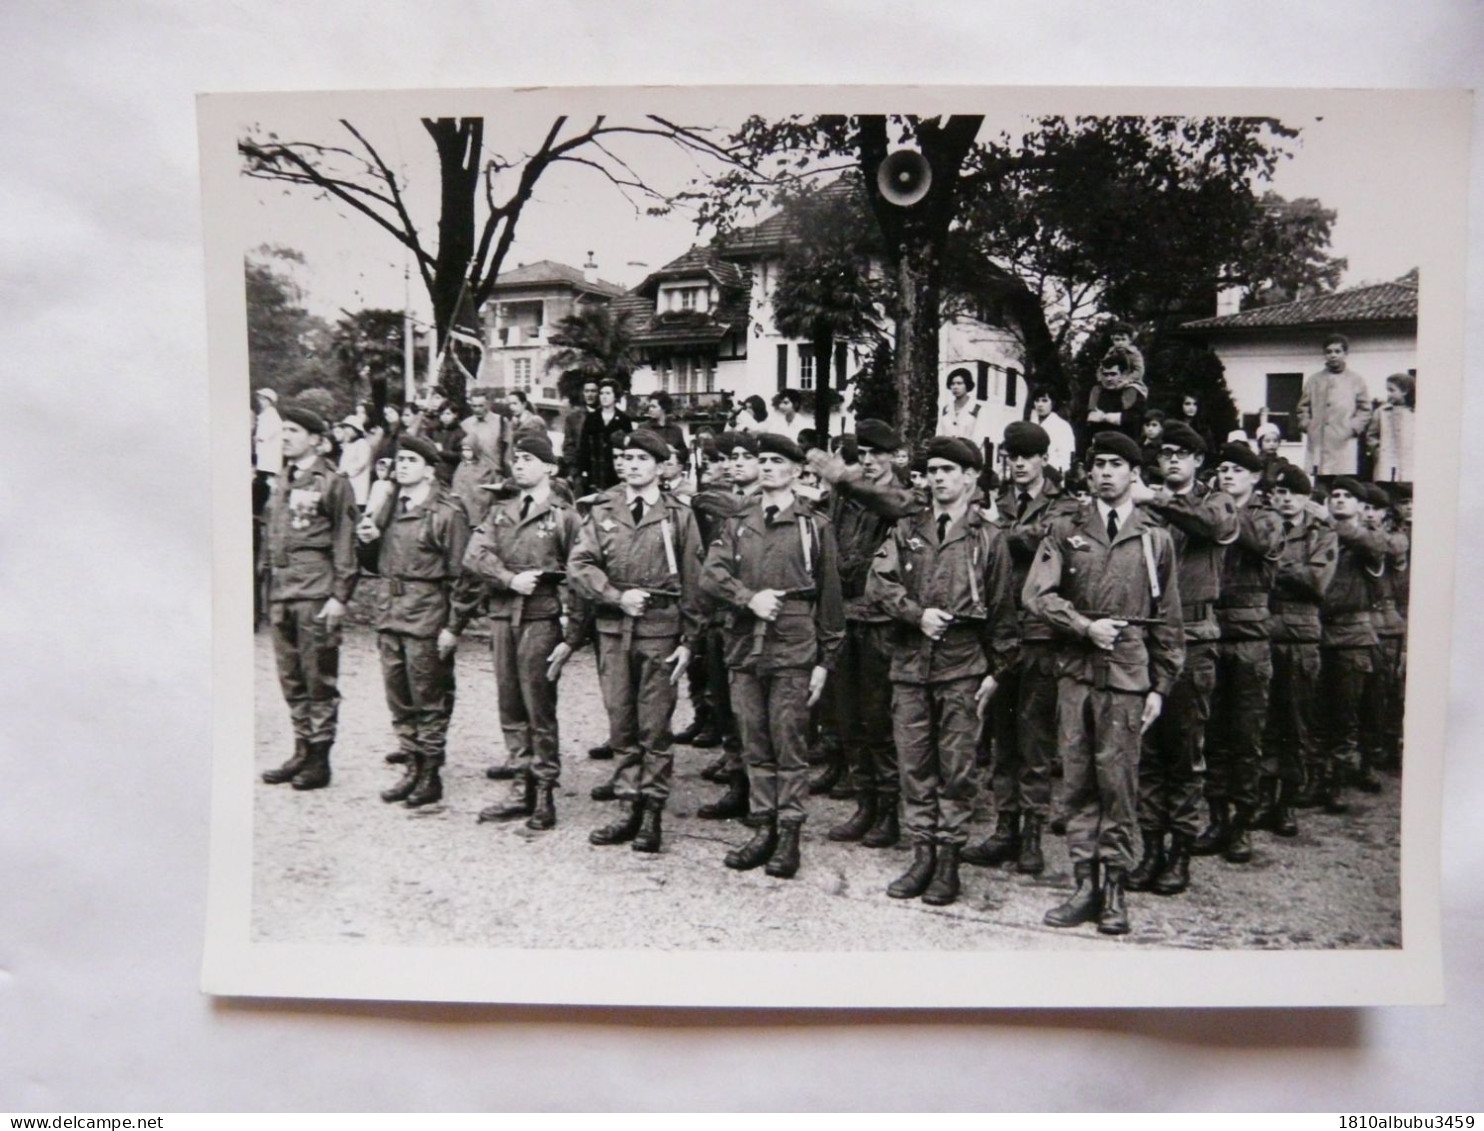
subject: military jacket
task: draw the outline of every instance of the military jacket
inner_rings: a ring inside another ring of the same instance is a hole
[[[376,523],[382,532],[377,542],[377,570],[384,584],[375,609],[375,626],[379,631],[394,632],[416,637],[433,637],[449,625],[453,594],[470,535],[467,515],[462,503],[445,488],[434,483],[421,503],[404,507],[400,495],[392,495]]]
[[[1320,608],[1328,588],[1334,578],[1338,555],[1338,538],[1332,526],[1307,513],[1301,513],[1283,532],[1283,540],[1270,607],[1269,625],[1270,635],[1275,642],[1316,643],[1321,640]]]
[[[1226,547],[1222,566],[1221,589],[1216,605],[1222,640],[1259,640],[1268,638],[1269,601],[1283,544],[1282,519],[1254,495],[1245,506],[1238,508],[1239,527],[1236,540]]]
[[[575,648],[584,643],[590,618],[588,607],[564,582],[569,555],[575,544],[580,523],[575,506],[549,492],[545,501],[534,503],[525,518],[521,519],[522,495],[500,500],[489,511],[483,524],[474,531],[463,559],[453,630],[460,633],[485,600],[491,619],[529,621],[557,619],[566,610],[568,617],[564,639]],[[509,587],[514,575],[535,569],[551,576],[542,579],[530,595],[521,595]]]
[[[1386,562],[1384,575],[1376,586],[1373,606],[1374,622],[1379,637],[1404,636],[1406,631],[1405,619],[1401,611],[1404,606],[1406,587],[1408,583],[1410,540],[1405,532],[1386,526],[1382,531],[1386,541]],[[1399,590],[1403,595],[1402,606],[1398,601]]]
[[[1136,506],[1111,543],[1097,506],[1089,504],[1075,517],[1058,518],[1042,542],[1023,591],[1023,604],[1053,625],[1068,643],[1059,656],[1060,674],[1100,688],[1140,693],[1152,690],[1167,696],[1184,663],[1184,640],[1177,564],[1171,534],[1144,509]],[[1121,630],[1111,653],[1100,650],[1087,638],[1087,630],[1096,617],[1139,617],[1158,622],[1148,626],[1129,625]]]
[[[999,521],[1013,565],[1012,596],[1020,610],[1019,630],[1022,641],[1048,641],[1054,639],[1056,633],[1047,622],[1030,614],[1021,604],[1021,593],[1037,550],[1055,518],[1072,516],[1080,511],[1082,504],[1072,497],[1064,494],[1049,480],[1044,480],[1041,492],[1029,500],[1024,511],[1020,512],[1016,489],[1012,483],[1000,494],[996,505]]]
[[[918,502],[911,492],[892,481],[882,485],[867,482],[861,474],[854,478],[842,480],[830,496],[829,516],[835,530],[839,551],[841,580],[847,621],[884,622],[890,619],[883,611],[872,606],[866,595],[867,581],[874,557],[888,535],[895,520],[916,507]]]
[[[1223,563],[1229,547],[1239,537],[1239,519],[1236,505],[1229,495],[1196,482],[1187,493],[1172,496],[1168,501],[1144,504],[1169,529],[1176,552],[1185,638],[1187,642],[1217,640],[1222,633],[1216,616],[1216,603],[1222,591]]]
[[[1013,593],[1014,567],[1005,536],[978,507],[971,505],[961,518],[948,525],[943,543],[938,542],[936,518],[929,507],[899,520],[873,560],[867,586],[867,597],[894,620],[891,653],[891,679],[895,682],[921,684],[1000,674],[1016,662],[1020,634]],[[931,641],[920,629],[921,616],[926,608],[937,608],[956,617],[939,641]]]
[[[581,598],[593,603],[598,632],[606,634],[624,633],[624,620],[635,619],[630,631],[638,637],[682,636],[686,644],[693,645],[701,628],[698,586],[702,552],[697,525],[688,505],[663,491],[656,505],[646,507],[640,523],[635,526],[625,490],[620,488],[597,495],[580,525],[577,540],[568,561],[569,581]],[[618,603],[625,589],[642,588],[653,593],[644,617],[628,619]]]
[[[266,507],[262,563],[268,573],[268,598],[273,601],[336,599],[347,604],[354,591],[357,572],[355,529],[359,516],[351,484],[321,457],[305,470],[288,463],[276,479]]]
[[[1377,641],[1372,609],[1375,587],[1384,579],[1387,548],[1386,535],[1382,531],[1366,528],[1357,519],[1336,523],[1339,546],[1334,576],[1326,592],[1321,610],[1322,642],[1326,647],[1374,647]]]
[[[833,529],[825,516],[817,515],[799,498],[769,518],[760,494],[745,498],[746,507],[727,521],[709,549],[701,577],[701,593],[726,610],[722,630],[727,667],[753,671],[820,666],[833,670],[844,635],[844,616]],[[760,622],[747,607],[757,592],[766,589],[784,591],[780,614],[774,622]]]

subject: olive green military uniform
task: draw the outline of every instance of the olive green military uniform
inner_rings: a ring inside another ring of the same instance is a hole
[[[1321,757],[1317,779],[1337,785],[1359,769],[1359,731],[1366,678],[1374,668],[1374,655],[1378,640],[1373,619],[1374,589],[1384,578],[1387,549],[1386,535],[1352,520],[1336,524],[1339,546],[1335,572],[1321,608],[1321,654],[1320,697]]]

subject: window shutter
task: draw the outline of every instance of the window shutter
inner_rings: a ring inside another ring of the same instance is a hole
[[[788,345],[784,343],[777,346],[777,391],[784,391],[787,387],[788,365]]]
[[[1006,407],[1014,407],[1017,402],[1017,387],[1020,374],[1017,369],[1011,367],[1006,369]]]
[[[977,363],[977,384],[976,397],[981,400],[987,400],[989,393],[989,364],[982,360]]]
[[[842,391],[846,389],[848,380],[847,373],[847,359],[848,347],[842,343],[837,343],[835,351],[834,362],[836,388]]]

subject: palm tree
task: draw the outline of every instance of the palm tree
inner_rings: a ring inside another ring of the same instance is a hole
[[[560,396],[569,403],[575,403],[582,385],[591,380],[615,379],[626,392],[635,363],[632,343],[633,331],[628,312],[616,312],[604,305],[585,304],[557,323],[550,337],[550,343],[557,348],[546,362],[547,369],[561,371],[558,387]]]

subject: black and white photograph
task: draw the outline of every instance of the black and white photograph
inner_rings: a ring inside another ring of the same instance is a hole
[[[203,985],[215,994],[492,1001],[871,1006],[1420,1003],[1440,993],[1437,887],[1443,683],[1407,676],[1447,649],[1462,368],[1462,224],[1469,102],[1445,93],[762,87],[213,95],[199,101],[211,355],[216,682],[211,909]]]

